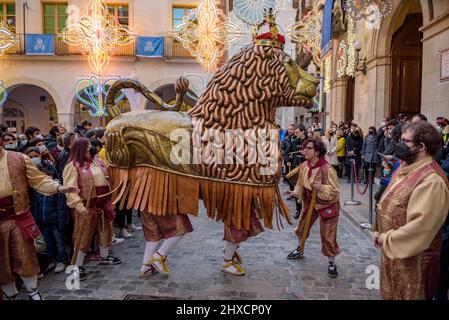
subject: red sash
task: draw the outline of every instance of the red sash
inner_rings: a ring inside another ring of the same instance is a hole
[[[99,197],[99,196],[107,194],[110,190],[108,186],[100,186],[95,188],[97,197],[92,199],[91,198],[90,207],[93,208],[99,208],[103,209],[104,213],[108,216],[110,220],[114,219],[116,215],[111,202],[110,200],[110,196]]]
[[[38,227],[31,212],[29,211],[25,213],[18,215],[15,213],[13,196],[8,196],[10,197],[5,197],[0,199],[0,221],[6,221],[4,220],[14,219],[21,230],[23,235],[25,239],[32,239],[36,238],[41,234]]]

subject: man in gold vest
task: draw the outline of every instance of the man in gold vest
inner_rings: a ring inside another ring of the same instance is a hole
[[[77,188],[63,186],[38,170],[29,157],[23,154],[4,150],[2,146],[1,131],[0,134],[0,251],[0,284],[4,300],[13,300],[19,295],[15,285],[16,275],[21,278],[31,300],[43,300],[37,289],[37,275],[39,271],[39,266],[34,245],[34,238],[39,236],[39,231],[31,214],[27,188],[31,187],[37,191],[48,196],[57,193],[80,192]]]
[[[381,266],[381,295],[383,299],[393,300],[406,300],[431,299],[435,293],[438,282],[440,253],[442,241],[442,234],[441,230],[449,209],[449,183],[442,169],[432,158],[442,146],[442,137],[431,124],[422,121],[417,123],[412,123],[403,127],[401,140],[394,145],[395,156],[404,161],[394,175],[378,204],[376,224],[373,234],[373,239],[375,246],[382,249]]]

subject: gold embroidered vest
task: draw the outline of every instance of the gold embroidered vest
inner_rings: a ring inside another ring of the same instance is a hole
[[[24,158],[24,156],[20,153],[8,151],[7,154],[7,162],[9,174],[10,179],[13,192],[14,208],[17,216],[29,212],[30,206],[28,193],[29,189],[28,180],[26,174],[26,164]]]

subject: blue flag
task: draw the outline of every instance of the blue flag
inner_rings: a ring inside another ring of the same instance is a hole
[[[55,50],[54,39],[55,35],[33,34],[26,34],[26,55],[55,55]]]
[[[136,55],[142,57],[163,57],[164,53],[164,38],[162,37],[138,37],[137,42],[136,51],[137,49]]]
[[[332,15],[334,4],[334,0],[327,0],[325,4],[323,16],[322,29],[322,34],[321,53],[321,57],[323,57],[332,49],[331,44],[332,46]]]

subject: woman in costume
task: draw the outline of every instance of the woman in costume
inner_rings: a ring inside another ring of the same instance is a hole
[[[322,254],[328,258],[328,275],[333,278],[338,275],[335,257],[341,252],[336,240],[337,236],[337,228],[340,208],[339,201],[340,190],[337,175],[335,169],[325,160],[326,149],[322,141],[315,139],[307,139],[303,145],[303,152],[307,161],[302,164],[297,184],[293,192],[287,190],[287,194],[303,200],[303,208],[298,225],[295,231],[298,237],[299,241],[298,247],[288,255],[287,259],[297,259],[303,257],[303,253],[301,247],[301,241],[305,241],[310,232],[311,228],[318,218],[320,218],[320,230],[322,246]],[[306,221],[309,211],[309,206],[313,204],[309,225],[306,227]],[[316,191],[316,201],[312,204],[312,195]],[[306,233],[306,237],[303,237],[306,228]]]
[[[71,193],[67,195],[67,205],[74,210],[71,210],[75,220],[73,239],[75,246],[76,264],[79,268],[80,274],[80,280],[84,280],[88,277],[83,266],[85,257],[89,250],[94,235],[97,230],[101,260],[99,265],[114,265],[122,262],[119,258],[112,256],[110,249],[113,235],[112,224],[115,214],[109,196],[108,170],[104,163],[99,159],[92,159],[90,151],[91,146],[88,139],[84,138],[80,138],[73,143],[68,163],[63,172],[63,177],[64,185],[71,186],[76,186],[81,190],[79,194]]]

